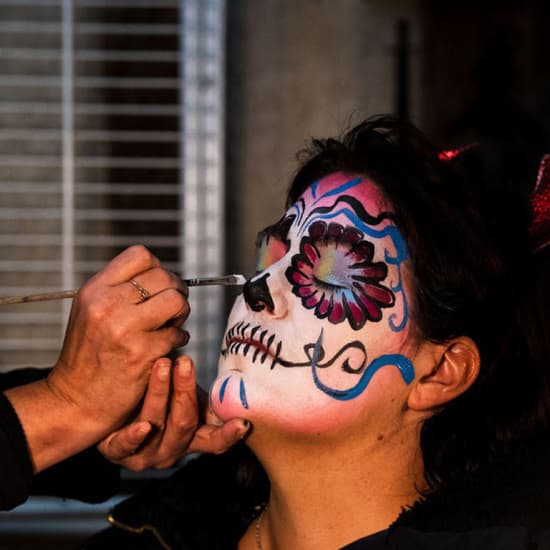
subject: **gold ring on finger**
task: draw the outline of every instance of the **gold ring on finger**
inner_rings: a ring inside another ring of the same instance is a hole
[[[134,287],[138,292],[140,296],[140,300],[139,303],[146,301],[150,296],[150,293],[134,279],[129,279],[129,283],[133,285]]]

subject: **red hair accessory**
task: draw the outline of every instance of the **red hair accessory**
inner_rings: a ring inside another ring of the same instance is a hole
[[[478,145],[477,143],[472,143],[459,148],[449,150],[445,150],[438,153],[439,160],[445,161],[449,161],[453,159],[462,153]]]
[[[550,154],[545,154],[542,159],[539,168],[536,185],[532,197],[532,208],[533,216],[530,228],[530,232],[534,245],[533,250],[537,251],[550,244]]]

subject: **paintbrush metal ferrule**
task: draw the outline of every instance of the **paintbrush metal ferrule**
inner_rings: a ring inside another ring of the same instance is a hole
[[[203,277],[199,278],[183,279],[186,285],[190,287],[193,286],[243,286],[247,279],[243,274],[232,274],[228,275],[219,277]]]

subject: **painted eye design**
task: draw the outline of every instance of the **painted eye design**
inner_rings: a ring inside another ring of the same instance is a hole
[[[340,224],[317,221],[308,228],[308,235],[304,236],[300,244],[300,253],[293,256],[291,264],[286,271],[286,277],[291,284],[293,293],[301,299],[303,306],[314,311],[317,318],[326,318],[336,325],[347,320],[355,331],[362,328],[367,321],[381,321],[383,308],[394,306],[395,299],[393,291],[379,283],[387,276],[387,265],[382,262],[372,262],[375,247],[372,243],[363,239],[363,234],[354,227],[344,227]]]
[[[290,247],[290,243],[287,239],[288,232],[296,216],[282,217],[276,224],[268,227],[259,233],[256,240],[257,254],[256,272],[258,273],[266,269],[286,255]]]
[[[274,236],[267,235],[262,237],[257,247],[257,255],[256,272],[260,272],[266,269],[284,256],[288,251],[289,245],[279,240]]]

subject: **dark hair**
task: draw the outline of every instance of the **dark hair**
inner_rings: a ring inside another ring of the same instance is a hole
[[[534,378],[538,393],[537,409],[535,415],[528,419],[531,423],[532,430],[543,429],[543,438],[549,439],[547,432],[550,425],[550,320],[550,243],[533,254],[533,269],[530,279],[526,280],[524,286],[523,299],[520,305],[519,324],[526,337],[534,368]]]
[[[421,444],[427,483],[432,490],[459,474],[477,469],[490,458],[498,447],[526,436],[537,422],[538,381],[518,321],[523,281],[530,279],[531,267],[528,232],[529,216],[528,187],[509,181],[506,173],[495,174],[495,150],[485,154],[482,146],[473,147],[451,159],[442,160],[437,149],[414,126],[386,116],[365,120],[338,139],[313,140],[310,148],[300,154],[302,162],[288,192],[287,203],[292,204],[312,182],[332,172],[341,171],[370,177],[377,183],[395,210],[397,224],[407,244],[410,256],[413,288],[411,314],[419,336],[435,342],[444,342],[459,336],[468,336],[477,343],[481,356],[480,376],[470,389],[424,422],[421,432]]]

